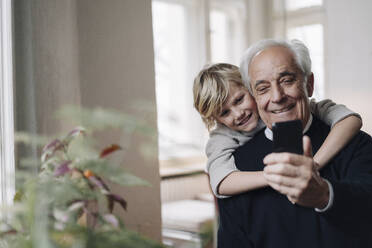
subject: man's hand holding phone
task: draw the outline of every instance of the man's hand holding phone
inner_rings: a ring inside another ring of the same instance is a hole
[[[302,137],[302,126],[300,121],[292,121],[288,122],[277,123],[273,126],[274,148],[274,152],[266,156],[263,161],[266,165],[264,169],[264,176],[271,187],[277,191],[287,196],[290,201],[303,206],[317,208],[321,209],[328,205],[329,197],[329,193],[328,184],[322,179],[317,171],[317,167],[316,163],[313,159],[311,143],[310,138],[306,136]]]

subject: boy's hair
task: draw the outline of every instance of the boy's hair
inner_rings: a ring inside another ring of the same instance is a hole
[[[194,80],[193,90],[194,100],[194,107],[200,114],[203,121],[208,129],[211,130],[217,124],[215,117],[221,113],[223,105],[227,100],[229,93],[229,87],[230,83],[234,83],[238,86],[244,87],[244,85],[239,70],[237,66],[225,63],[218,63],[216,64],[206,65],[199,73]]]

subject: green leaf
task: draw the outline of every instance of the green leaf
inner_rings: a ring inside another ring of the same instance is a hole
[[[26,132],[15,132],[15,134],[14,138],[16,143],[22,143],[28,145],[32,145],[43,146],[48,142],[49,138],[46,136],[28,133]]]
[[[132,133],[135,131],[144,135],[153,137],[156,133],[156,129],[142,118],[140,119],[134,115],[123,113],[116,110],[99,108],[92,109],[88,109],[71,105],[66,105],[57,112],[58,118],[72,121],[75,125],[80,125],[91,131],[100,130],[107,128],[120,128],[127,133]]]
[[[120,230],[115,230],[100,232],[95,232],[88,241],[87,246],[91,248],[110,247],[126,247],[147,248],[158,248],[165,247],[160,244],[154,241],[148,239],[136,233],[124,229]]]
[[[108,180],[114,183],[125,186],[150,186],[150,184],[144,180],[127,172],[123,169],[114,165],[110,164],[107,160],[103,159],[93,159],[89,160],[84,160],[80,161],[75,164],[76,168],[84,171],[89,169],[95,174]]]
[[[113,182],[121,185],[130,186],[151,186],[151,184],[144,180],[132,174],[126,172],[124,173],[111,175],[108,179]]]
[[[21,201],[21,200],[23,196],[23,192],[19,191],[18,190],[14,196],[13,200],[14,202],[18,202]]]
[[[81,136],[77,136],[70,142],[68,147],[67,150],[67,156],[70,160],[79,159],[77,160],[88,159],[94,159],[98,158],[98,153],[96,149],[94,149],[95,142],[93,139],[86,137]]]
[[[41,195],[48,196],[48,200],[52,203],[57,206],[67,205],[70,202],[77,199],[95,199],[96,193],[90,189],[88,185],[84,181],[83,179],[72,179],[67,175],[63,177],[58,178],[54,178],[54,175],[48,176],[46,174],[45,178],[40,179],[36,187],[36,190],[40,196]]]
[[[66,105],[57,112],[57,117],[63,119],[68,119],[72,121],[76,124],[81,125],[85,127],[90,130],[100,130],[106,128],[119,128],[126,124],[135,123],[135,119],[132,116],[113,110],[98,108],[92,110],[74,106]]]

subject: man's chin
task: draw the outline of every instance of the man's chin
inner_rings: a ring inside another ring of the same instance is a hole
[[[274,114],[270,116],[270,121],[271,119],[270,123],[272,124],[277,122],[281,122],[294,120],[299,119],[297,115],[294,115],[290,113],[286,114],[282,114],[283,113],[279,114]]]

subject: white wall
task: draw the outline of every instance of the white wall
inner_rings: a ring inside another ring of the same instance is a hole
[[[326,98],[331,98],[337,102],[342,103],[361,114],[364,121],[364,130],[372,135],[372,113],[371,109],[372,103],[372,30],[371,26],[372,20],[372,1],[368,0],[359,0],[355,1],[343,0],[332,1],[332,0],[325,1],[326,13],[326,27],[325,31],[326,45],[326,55],[325,59],[326,69]]]

